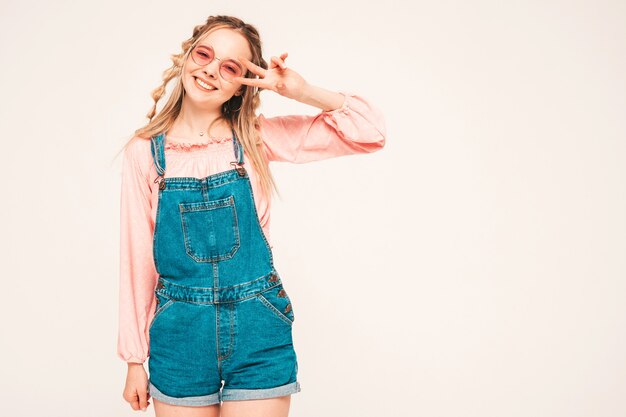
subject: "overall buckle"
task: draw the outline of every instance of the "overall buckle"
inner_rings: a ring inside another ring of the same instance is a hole
[[[235,167],[235,168],[239,175],[240,176],[242,177],[246,175],[246,170],[243,166],[243,163],[239,164],[238,162],[231,162],[230,164]]]

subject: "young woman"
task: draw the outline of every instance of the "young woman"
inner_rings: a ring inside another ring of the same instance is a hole
[[[332,92],[307,83],[296,71],[285,66],[286,53],[272,59],[269,68],[263,57],[258,30],[233,16],[210,16],[204,25],[194,27],[193,36],[182,44],[182,52],[172,56],[173,65],[164,73],[163,84],[153,92],[154,105],[147,125],[137,131],[125,147],[121,191],[121,251],[118,356],[129,365],[123,397],[135,410],[146,409],[152,396],[156,415],[205,416],[289,415],[290,395],[301,391],[297,375],[298,363],[292,339],[294,310],[280,274],[273,261],[269,235],[271,190],[277,191],[268,166],[271,161],[301,163],[345,155],[378,151],[385,145],[385,127],[382,113],[358,94]],[[269,118],[254,113],[260,104],[259,91],[269,90],[322,110],[315,116],[294,115]],[[156,106],[170,80],[177,80],[171,95],[158,115]],[[142,364],[148,359],[149,379]]]

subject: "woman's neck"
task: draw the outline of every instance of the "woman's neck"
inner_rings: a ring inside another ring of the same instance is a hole
[[[209,141],[212,138],[230,138],[232,134],[230,127],[226,120],[220,120],[213,125],[210,132],[208,131],[209,125],[221,115],[218,108],[214,113],[204,109],[200,109],[187,105],[183,104],[183,108],[170,129],[167,131],[166,136],[179,139],[173,142],[201,143]]]

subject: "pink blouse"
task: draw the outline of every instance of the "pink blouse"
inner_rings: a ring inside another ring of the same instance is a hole
[[[118,357],[127,362],[143,363],[149,355],[149,328],[156,306],[154,292],[158,277],[154,263],[152,246],[158,196],[158,185],[153,182],[158,175],[152,159],[149,140],[136,137],[124,152],[121,181],[119,323],[117,350]],[[350,154],[369,153],[379,150],[385,145],[386,129],[383,113],[363,97],[349,92],[341,92],[345,97],[342,107],[331,111],[322,111],[315,116],[294,115],[267,118],[259,114],[260,132],[269,161],[278,161],[302,163]],[[232,137],[203,143],[185,143],[167,142],[165,146],[166,168],[165,177],[191,177],[202,178],[215,173],[232,169],[230,163],[234,157]],[[244,155],[244,164],[248,169],[260,223],[266,238],[270,243],[270,199],[263,193],[251,161]]]

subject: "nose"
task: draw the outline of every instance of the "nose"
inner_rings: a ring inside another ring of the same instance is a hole
[[[219,71],[220,61],[217,59],[213,59],[211,62],[206,65],[205,66],[203,70],[207,75],[211,75],[213,78],[217,78],[217,71]]]

